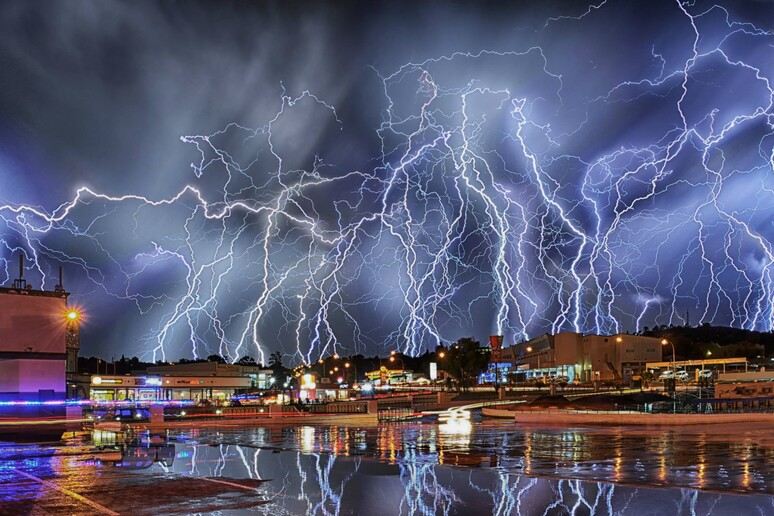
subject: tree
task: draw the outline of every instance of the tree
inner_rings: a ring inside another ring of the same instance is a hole
[[[252,366],[257,365],[257,364],[254,358],[250,356],[245,355],[240,358],[240,359],[235,363],[239,365]]]
[[[451,345],[446,353],[444,365],[446,372],[457,381],[459,388],[466,389],[474,383],[477,375],[487,369],[489,362],[490,353],[488,349],[480,347],[480,342],[475,340],[471,337],[459,339],[455,344]]]
[[[269,355],[269,366],[273,371],[273,375],[275,379],[275,383],[279,386],[283,386],[288,380],[291,371],[282,365],[283,355],[279,350],[274,352]]]
[[[215,354],[207,356],[207,361],[210,362],[215,362],[220,363],[225,365],[226,361],[222,356]]]

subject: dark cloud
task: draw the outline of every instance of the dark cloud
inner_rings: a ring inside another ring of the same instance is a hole
[[[721,43],[731,64],[719,53],[707,57],[691,71],[684,100],[680,72],[693,54],[694,30],[677,2],[607,2],[594,10],[586,3],[403,2],[17,2],[0,6],[0,198],[5,204],[42,206],[49,212],[71,199],[80,185],[113,196],[131,193],[161,201],[193,185],[216,211],[235,201],[253,210],[280,207],[291,219],[237,209],[225,220],[212,220],[189,192],[174,206],[152,207],[90,199],[51,232],[25,233],[21,228],[41,221],[5,216],[0,256],[7,259],[20,244],[39,254],[44,271],[67,262],[68,288],[92,316],[84,332],[84,352],[110,354],[151,352],[161,337],[172,358],[196,352],[257,353],[250,337],[256,329],[262,347],[311,356],[332,345],[331,328],[343,348],[370,352],[400,346],[414,351],[462,335],[506,331],[509,339],[561,328],[594,331],[635,330],[637,322],[678,323],[685,310],[699,311],[703,320],[771,329],[770,222],[772,208],[770,119],[744,123],[711,149],[704,163],[725,163],[720,207],[702,204],[713,195],[712,176],[702,165],[703,138],[738,114],[767,109],[768,85],[738,60],[772,77],[771,3],[733,2],[724,11],[699,2],[689,7],[702,34],[697,47],[706,54]],[[494,174],[481,182],[494,204],[472,192],[456,199],[455,182],[465,136],[476,143],[478,169],[486,162]],[[385,191],[385,181],[410,147],[431,143],[447,130],[451,152],[440,145],[409,167],[413,178]],[[388,221],[406,235],[369,220],[346,251],[346,240],[329,246],[336,231],[375,213],[388,200]],[[539,160],[545,183],[542,189],[516,139],[519,119],[510,112],[520,97],[528,123],[520,130]],[[664,170],[658,169],[681,122],[678,101],[696,131]],[[445,229],[459,216],[454,243],[442,261],[454,284],[432,269]],[[487,217],[499,209],[507,224],[506,269],[497,269],[497,226]],[[317,177],[340,180],[283,194],[293,181],[309,181],[312,169]],[[462,131],[461,93],[479,88],[467,98],[474,125]],[[582,247],[573,225],[598,242],[610,230],[603,247]],[[271,277],[265,312],[256,327],[254,310],[267,288],[263,277]],[[405,264],[414,259],[426,283],[412,286]],[[514,295],[507,316],[497,315],[504,284]],[[417,220],[417,245],[406,255],[401,243]],[[425,127],[419,117],[435,86],[440,89]],[[735,214],[764,240],[752,237],[728,215]],[[697,254],[701,241],[712,246],[703,259]],[[614,181],[641,166],[633,180]],[[578,291],[571,285],[580,276],[588,282]],[[655,183],[657,195],[638,203]],[[298,220],[317,220],[312,230]]]

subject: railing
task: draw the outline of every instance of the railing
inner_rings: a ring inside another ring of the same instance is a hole
[[[361,414],[368,413],[368,403],[364,401],[354,402],[337,402],[315,405],[308,405],[304,408],[312,414]]]
[[[417,414],[412,408],[385,408],[383,409],[379,409],[377,413],[377,420],[380,422],[393,422],[410,420],[415,418]]]
[[[661,401],[647,404],[621,404],[609,409],[576,409],[569,406],[553,408],[524,406],[519,411],[525,413],[547,411],[551,413],[576,414],[701,414],[741,414],[774,413],[774,398],[756,398],[754,399],[715,399],[709,400],[705,399]],[[485,403],[484,407],[495,407],[495,403]]]

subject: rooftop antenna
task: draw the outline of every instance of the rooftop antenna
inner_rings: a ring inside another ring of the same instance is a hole
[[[24,254],[20,252],[19,259],[19,277],[14,281],[13,285],[15,289],[27,289],[27,281],[23,278],[24,266]]]
[[[64,291],[63,284],[63,269],[61,265],[59,268],[59,282],[55,287],[55,291],[58,292],[62,292]]]

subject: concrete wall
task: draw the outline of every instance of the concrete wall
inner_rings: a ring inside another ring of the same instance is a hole
[[[66,307],[66,298],[45,295],[0,293],[0,352],[65,353]]]
[[[767,397],[774,397],[774,381],[758,381],[754,382],[741,382],[719,383],[715,383],[715,396],[718,398],[744,398]]]
[[[662,355],[663,347],[659,339],[651,337],[646,337],[637,335],[622,334],[614,336],[616,339],[620,338],[620,358],[622,363],[637,362],[657,362],[662,360]]]
[[[19,399],[32,400],[61,399],[65,397],[65,360],[23,359],[13,359],[9,360],[0,360],[0,400],[15,400]],[[54,391],[45,393],[41,395],[40,391]]]
[[[620,361],[615,341],[615,337],[611,336],[588,335],[583,337],[583,359],[584,369],[590,372],[590,376],[583,379],[592,381],[597,380],[614,380],[614,374],[608,367],[607,362],[611,362],[614,365]]]
[[[556,364],[567,365],[581,363],[583,348],[583,337],[581,333],[563,332],[556,335],[554,339],[555,347],[555,358]]]

